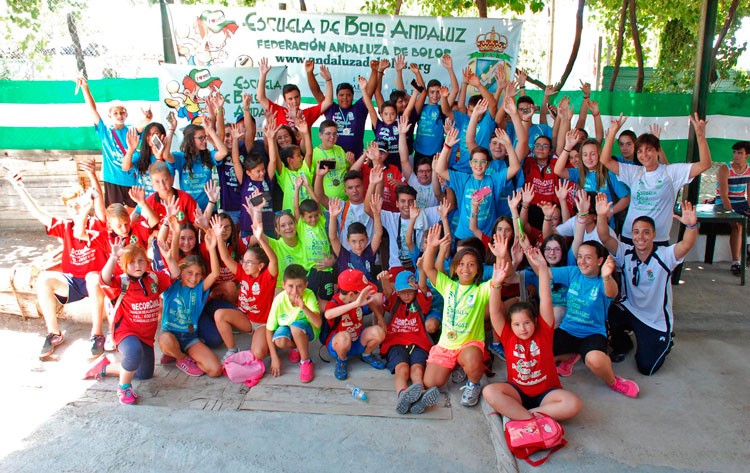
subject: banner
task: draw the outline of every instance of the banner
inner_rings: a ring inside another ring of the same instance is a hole
[[[299,86],[304,96],[308,89],[304,61],[310,58],[316,63],[316,72],[320,65],[326,65],[331,72],[334,84],[345,82],[352,84],[358,93],[357,76],[369,76],[371,60],[388,59],[393,67],[397,55],[404,54],[407,64],[416,64],[426,81],[433,78],[449,85],[449,75],[439,61],[446,52],[453,58],[454,69],[460,80],[462,68],[469,66],[491,92],[496,89],[495,69],[504,68],[508,77],[513,77],[520,44],[522,22],[518,20],[493,19],[391,16],[299,13],[291,11],[266,11],[244,8],[221,8],[213,10],[197,6],[169,5],[174,39],[180,63],[198,67],[254,67],[262,57],[268,58],[269,64],[287,67],[287,81]],[[383,87],[386,92],[394,89],[395,75],[392,68],[384,74]],[[411,74],[407,69],[404,79],[408,84]]]
[[[178,131],[190,124],[202,125],[205,100],[211,93],[217,92],[222,93],[224,100],[225,121],[232,123],[242,114],[242,93],[251,95],[250,112],[255,119],[259,136],[264,122],[264,110],[257,101],[257,90],[259,86],[259,72],[257,68],[213,67],[198,67],[179,65],[164,65],[160,68],[159,87],[159,98],[161,105],[161,117],[165,117],[170,112],[174,113],[178,121]],[[280,101],[282,87],[286,82],[286,67],[272,67],[266,78],[265,88],[268,99],[272,101]],[[175,149],[180,140],[174,140],[173,145]]]

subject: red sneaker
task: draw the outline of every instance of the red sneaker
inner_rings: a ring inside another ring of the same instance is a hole
[[[581,358],[580,354],[575,354],[574,356],[566,360],[561,361],[557,367],[557,372],[559,376],[563,377],[567,377],[571,376],[573,371],[573,367]]]
[[[314,365],[312,360],[308,359],[300,362],[300,381],[303,383],[308,383],[312,381],[314,377]]]

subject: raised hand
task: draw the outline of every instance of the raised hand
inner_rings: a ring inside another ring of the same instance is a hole
[[[454,146],[459,142],[458,135],[458,129],[454,128],[453,128],[448,132],[446,134],[444,144],[451,148]]]
[[[367,86],[367,80],[366,78],[362,76],[358,76],[357,81],[358,84],[361,91],[365,91]]]
[[[440,89],[440,93],[441,97],[445,97],[446,98],[450,95],[450,91],[448,87],[444,86],[441,86]]]
[[[555,194],[559,201],[561,206],[564,205],[567,199],[569,187],[571,182],[565,179],[560,179],[557,184],[555,188]]]
[[[138,204],[142,206],[145,201],[146,195],[144,187],[140,186],[134,186],[130,188],[128,193],[132,200]]]
[[[241,98],[241,104],[243,109],[248,108],[249,108],[252,101],[252,97],[250,94],[246,93],[243,92]]]
[[[177,215],[180,211],[177,198],[176,196],[170,196],[167,201],[164,202],[166,217],[168,219]]]
[[[320,75],[323,79],[327,81],[331,80],[331,74],[329,70],[325,65],[321,65],[320,68]]]
[[[111,251],[113,255],[114,255],[119,259],[123,252],[126,245],[126,238],[120,237],[116,237],[112,245]]]
[[[379,63],[379,69],[382,73],[390,67],[390,61],[387,59],[381,59]],[[401,57],[403,58],[403,54]],[[404,62],[404,66],[405,68],[405,64]]]
[[[599,106],[597,102],[589,99],[588,102],[588,107],[594,116],[596,116],[600,114],[600,110]]]
[[[591,91],[591,84],[587,82],[585,83],[581,80],[579,78],[579,81],[581,86],[580,88],[583,93],[584,97],[585,98],[589,98]]]
[[[137,131],[134,127],[129,128],[126,136],[126,140],[127,150],[131,150],[136,151],[139,141],[139,136]]]
[[[305,72],[309,74],[314,72],[314,70],[315,64],[313,59],[306,59],[304,63]]]
[[[223,241],[222,235],[223,229],[222,223],[221,222],[221,218],[217,215],[213,215],[210,220],[210,228],[213,233],[217,239]]]
[[[382,195],[373,193],[371,196],[371,209],[374,214],[378,214],[382,213],[383,199]],[[415,208],[416,206],[411,207]]]
[[[578,143],[579,139],[579,133],[577,129],[572,129],[567,131],[565,137],[565,149],[569,151],[573,149]]]
[[[509,208],[517,210],[522,200],[522,192],[518,191],[513,191],[513,193],[512,194],[508,196],[508,200]]]
[[[209,180],[204,187],[204,191],[208,197],[209,201],[216,203],[219,198],[220,190],[213,180]]]
[[[557,205],[551,202],[542,202],[538,204],[538,206],[542,211],[545,219],[550,219],[553,217],[555,208],[558,206]]]
[[[538,248],[529,246],[524,252],[527,260],[536,274],[540,273],[539,272],[547,267],[547,264],[545,259],[541,252]]]
[[[442,201],[438,208],[438,212],[442,219],[447,219],[449,213],[452,209],[453,204],[451,200],[446,195]]]
[[[370,173],[370,185],[375,185],[381,182],[383,182],[383,167],[379,165],[378,165],[374,167],[373,168]]]
[[[578,210],[579,215],[582,214],[588,214],[590,209],[590,200],[588,194],[583,189],[579,189],[575,195],[575,203]]]
[[[527,71],[521,68],[517,68],[516,71],[516,82],[521,86],[522,86],[526,83],[527,79]]]
[[[522,201],[525,207],[531,203],[535,196],[534,187],[532,183],[527,182],[524,186],[522,192]]]
[[[427,239],[425,243],[426,247],[436,248],[440,245],[441,239],[440,235],[442,230],[441,224],[436,224],[429,228]]]
[[[330,218],[333,219],[337,218],[341,214],[342,210],[342,202],[339,198],[333,197],[329,199],[329,210]]]
[[[270,71],[270,67],[268,62],[268,58],[264,57],[265,58],[261,58],[258,65],[259,71],[261,75],[267,75]]]
[[[475,106],[473,110],[472,115],[476,116],[480,116],[486,112],[488,108],[488,103],[486,99],[482,98]]]
[[[614,137],[622,126],[628,119],[629,117],[625,116],[621,113],[618,118],[613,118],[610,122],[610,128],[608,129],[607,136]]]
[[[706,129],[707,121],[700,118],[697,112],[689,117],[691,123],[693,127],[697,138],[704,139],[706,138]]]
[[[555,86],[550,84],[551,85],[547,85],[544,90],[544,95],[545,97],[549,97],[557,93],[557,91],[555,88]]]
[[[414,205],[409,208],[409,218],[412,219],[416,219],[419,215],[420,213],[420,209],[415,205]]]
[[[510,267],[510,263],[506,260],[498,260],[499,262],[494,268],[492,279],[492,285],[496,287],[501,286],[505,280],[508,274]]]
[[[598,193],[596,197],[596,209],[597,215],[609,215],[613,203],[608,202],[606,194],[602,193]]]
[[[611,255],[608,255],[601,267],[601,277],[606,278],[611,277],[615,270],[616,266],[615,262]]]
[[[397,71],[401,71],[406,68],[406,63],[405,56],[401,54],[397,56],[395,64],[395,68]]]
[[[498,89],[502,89],[507,85],[508,81],[507,74],[504,66],[502,63],[498,63],[495,68],[494,75],[495,76]]]
[[[409,122],[409,118],[406,114],[402,114],[398,121],[398,130],[399,134],[403,134],[404,135],[408,134],[408,133],[412,126]]]
[[[373,290],[372,286],[367,286],[360,292],[356,300],[356,304],[361,307],[370,303],[374,298],[375,294]]]
[[[515,115],[517,112],[517,108],[516,103],[513,96],[506,96],[503,100],[502,107],[506,114],[511,115]],[[500,128],[496,128],[497,131]]]
[[[512,148],[512,142],[509,136],[506,132],[506,131],[501,128],[496,128],[495,130],[495,134],[496,136],[505,147],[507,149]]]
[[[207,212],[203,212],[200,208],[196,208],[194,214],[194,224],[201,229],[205,229],[209,227],[209,217]]]
[[[682,215],[675,214],[674,217],[683,224],[687,226],[691,226],[696,224],[698,220],[696,208],[688,201],[684,201],[681,207],[682,211]]]

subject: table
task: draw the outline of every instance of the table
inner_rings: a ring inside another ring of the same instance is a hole
[[[747,217],[730,210],[717,210],[715,204],[698,204],[696,207],[697,218],[699,223],[737,223],[741,225],[741,285],[745,286],[746,255],[747,233]],[[716,233],[705,233],[706,237],[706,242],[704,258],[704,262],[708,264],[712,264],[716,237]],[[685,231],[685,227],[682,223],[680,227],[678,241],[682,240]],[[681,214],[681,204],[675,205],[675,213]],[[681,270],[681,266],[675,273],[675,276],[678,281]]]

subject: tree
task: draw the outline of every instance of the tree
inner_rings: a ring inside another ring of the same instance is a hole
[[[425,14],[433,16],[463,16],[476,12],[480,18],[486,18],[489,8],[523,14],[527,9],[535,13],[542,11],[545,5],[545,0],[419,0],[405,0],[408,5],[418,4]],[[404,2],[403,0],[367,0],[361,10],[372,14],[388,14],[398,15]]]
[[[594,15],[610,34],[609,42],[616,45],[613,78],[609,85],[611,91],[621,62],[627,65],[639,65],[639,62],[655,64],[656,70],[650,82],[642,85],[642,90],[651,91],[680,92],[691,90],[694,77],[694,65],[697,52],[695,48],[700,19],[700,1],[670,0],[651,1],[621,0],[589,0]],[[735,86],[745,87],[740,82],[747,79],[747,74],[731,72],[737,65],[738,58],[747,49],[747,43],[737,44],[735,33],[740,25],[740,19],[750,14],[750,4],[736,0],[719,1],[716,30],[718,34],[714,46],[715,55],[712,81],[734,77]],[[627,24],[633,38],[637,33],[638,41],[632,43],[621,40]]]

